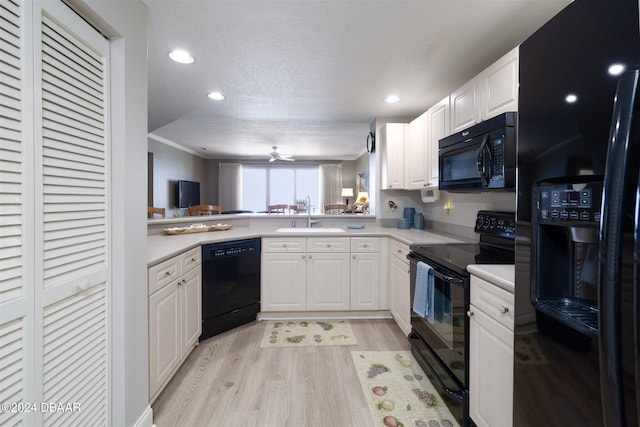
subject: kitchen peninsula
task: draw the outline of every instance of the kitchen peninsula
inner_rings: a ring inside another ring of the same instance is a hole
[[[204,255],[218,255],[201,250],[215,243],[229,244],[229,253],[242,255],[247,243],[261,238],[261,253],[256,260],[258,272],[250,288],[243,284],[243,294],[257,292],[260,301],[258,319],[295,318],[302,316],[356,318],[394,318],[405,334],[410,332],[410,288],[407,255],[411,244],[421,243],[442,244],[467,242],[471,239],[422,230],[385,227],[373,216],[345,215],[314,215],[315,225],[307,228],[307,215],[279,215],[239,214],[154,220],[148,221],[148,260],[150,380],[148,397],[152,403],[168,383],[198,342],[201,333],[206,337],[202,327],[204,285],[206,281]],[[163,230],[178,227],[187,227],[195,223],[211,226],[222,223],[232,226],[225,230],[172,235],[165,234]],[[256,266],[243,263],[242,270],[253,270]],[[255,317],[254,310],[243,322]],[[225,299],[224,295],[214,296],[219,299]]]

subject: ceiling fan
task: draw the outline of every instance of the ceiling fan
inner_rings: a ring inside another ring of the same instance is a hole
[[[273,146],[273,151],[270,153],[269,162],[273,162],[277,160],[290,161],[295,161],[295,159],[293,159],[291,155],[282,155],[277,152],[277,146]]]

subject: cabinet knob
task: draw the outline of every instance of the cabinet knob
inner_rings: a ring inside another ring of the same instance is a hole
[[[304,255],[301,256],[303,260],[304,259],[307,257]]]
[[[197,260],[195,257],[191,259],[191,262],[196,262]]]
[[[467,317],[472,318],[470,317],[474,316],[474,313],[472,311],[468,310],[467,313]]]
[[[309,255],[308,258],[311,259],[312,259],[312,255]]]
[[[287,244],[283,244],[283,246],[281,247],[286,248],[287,246]]]
[[[355,260],[356,259],[356,255],[354,255],[351,257]]]
[[[505,306],[501,306],[500,308],[500,312],[504,314],[508,312],[509,312],[509,308]]]
[[[172,275],[172,272],[171,271],[167,271],[165,274],[167,278],[168,277]]]
[[[402,252],[400,248],[399,250],[398,248],[397,253],[401,253]]]
[[[327,244],[326,247],[329,248],[331,247],[331,244]]]
[[[363,244],[363,247],[366,248],[369,246],[367,244]]]

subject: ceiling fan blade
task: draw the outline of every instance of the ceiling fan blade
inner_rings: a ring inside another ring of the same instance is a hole
[[[269,162],[274,162],[276,159],[277,158],[272,156],[269,158]]]
[[[285,157],[281,156],[280,159],[280,160],[292,162],[296,160],[290,157]]]

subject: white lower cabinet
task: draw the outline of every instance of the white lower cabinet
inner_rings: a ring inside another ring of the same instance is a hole
[[[469,409],[471,418],[478,427],[512,426],[513,390],[513,363],[514,351],[513,318],[514,298],[513,294],[484,280],[471,275],[471,303],[469,312],[470,324]]]
[[[307,286],[306,282],[307,270],[306,253],[273,253],[263,252],[261,267],[262,282],[261,299],[261,311],[302,311],[306,309],[306,298]]]
[[[380,269],[379,238],[316,237],[312,238],[263,238],[261,298],[261,312],[285,311],[337,311],[360,310],[379,310]]]
[[[389,293],[391,313],[396,322],[403,332],[408,335],[411,331],[410,308],[410,269],[409,262],[406,257],[409,252],[409,246],[392,240],[390,244],[389,269],[389,285],[390,289]]]
[[[149,397],[152,402],[162,390],[193,348],[197,345],[201,330],[201,289],[202,285],[200,264],[200,246],[180,255],[149,268],[149,372]]]
[[[350,310],[350,272],[349,253],[309,253],[307,259],[307,294],[306,309],[322,311],[345,310]]]

